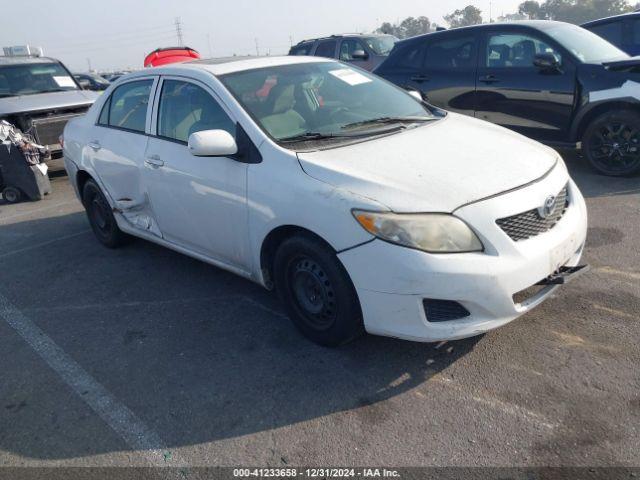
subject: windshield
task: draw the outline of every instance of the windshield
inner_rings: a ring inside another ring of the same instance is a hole
[[[78,90],[77,84],[61,64],[55,63],[29,64],[25,64],[0,66],[0,97],[27,95],[57,91]]]
[[[220,77],[223,83],[263,129],[276,141],[291,139],[306,135],[312,135],[316,138],[374,134],[384,128],[384,124],[396,122],[395,126],[426,121],[436,118],[424,105],[400,89],[364,71],[336,62],[321,63],[305,63],[272,67],[227,74]]]
[[[577,26],[566,24],[561,24],[545,29],[545,32],[577,57],[581,61],[587,63],[597,63],[608,60],[628,57],[628,55],[601,37],[589,31]]]
[[[390,36],[383,36],[369,37],[363,39],[367,44],[377,55],[388,56],[395,44],[398,40],[396,37],[388,35]]]

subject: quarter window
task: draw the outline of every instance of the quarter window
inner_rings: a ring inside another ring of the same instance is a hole
[[[534,68],[533,63],[536,55],[543,53],[552,53],[560,63],[562,60],[561,55],[546,43],[538,39],[528,35],[518,34],[499,34],[490,36],[487,48],[486,66],[496,68]]]
[[[316,56],[329,58],[333,58],[335,54],[336,44],[336,40],[326,41],[320,42],[318,46],[314,55]]]
[[[470,68],[476,66],[476,40],[474,36],[451,39],[434,41],[428,46],[425,65],[430,69],[445,69]]]
[[[108,126],[143,133],[145,132],[146,119],[150,93],[153,82],[153,80],[145,80],[126,83],[115,90],[103,108],[99,120],[100,125]]]
[[[212,96],[202,88],[190,82],[171,80],[165,80],[163,84],[159,107],[158,128],[158,136],[187,143],[190,135],[199,131],[220,129],[226,131],[235,136],[235,124]]]

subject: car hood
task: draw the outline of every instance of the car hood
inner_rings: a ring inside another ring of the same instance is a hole
[[[456,114],[450,113],[447,118],[396,134],[342,147],[311,152],[298,152],[298,157],[304,171],[313,178],[378,202],[397,212],[451,212],[461,206],[523,186],[542,177],[554,167],[559,157],[555,151],[520,135],[492,124]]]
[[[73,108],[85,106],[90,106],[98,97],[99,93],[83,90],[69,90],[69,91],[45,93],[10,97],[0,98],[0,115],[4,115],[52,110],[64,108]]]

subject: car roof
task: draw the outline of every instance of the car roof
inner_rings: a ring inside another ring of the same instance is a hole
[[[363,33],[345,33],[341,34],[337,34],[329,36],[313,38],[302,40],[295,45],[294,47],[308,43],[325,40],[339,39],[344,37],[357,38],[361,38],[393,36],[394,35],[389,34],[385,34],[373,33],[369,34]]]
[[[612,16],[611,16],[587,22],[581,25],[583,27],[589,27],[611,22],[618,20],[622,20],[626,18],[635,17],[640,17],[640,11],[631,12]]]
[[[312,63],[321,63],[332,62],[332,59],[320,57],[290,56],[236,56],[230,57],[196,60],[191,62],[167,65],[162,67],[157,67],[150,69],[141,70],[132,74],[134,76],[141,76],[148,75],[152,72],[159,74],[172,74],[177,71],[202,70],[207,71],[216,76],[225,74],[270,67],[288,65]]]
[[[23,56],[0,56],[0,66],[7,65],[33,64],[54,63],[59,63],[58,60],[47,57]]]
[[[543,31],[552,27],[562,25],[568,25],[575,26],[575,25],[563,22],[548,20],[524,20],[520,21],[498,22],[481,24],[444,30],[432,32],[425,34],[401,40],[396,44],[409,44],[417,40],[427,38],[432,38],[432,36],[449,35],[456,33],[481,29],[487,29],[513,27],[524,27]]]

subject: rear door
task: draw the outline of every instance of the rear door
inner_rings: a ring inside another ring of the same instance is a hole
[[[532,29],[495,29],[487,32],[483,42],[477,85],[477,117],[509,128],[540,141],[551,142],[567,140],[575,99],[575,65],[567,52],[545,35]],[[534,66],[534,58],[537,53],[552,53],[561,64],[558,71],[543,71]]]
[[[421,74],[414,76],[413,81],[415,85],[420,85],[420,89],[426,97],[430,103],[442,108],[471,116],[475,114],[477,65],[478,61],[478,34],[472,31],[462,33],[428,36],[424,64]]]
[[[116,88],[104,105],[89,142],[90,157],[95,171],[106,192],[135,226],[157,233],[148,206],[141,177],[141,168],[144,162],[148,139],[147,133],[151,123],[151,114],[149,106],[158,78],[152,76],[130,80]]]
[[[153,134],[149,138],[142,170],[151,203],[164,238],[170,242],[245,271],[248,265],[248,241],[246,196],[247,164],[228,157],[195,157],[189,151],[187,145],[190,134],[200,131],[217,129],[226,130],[236,138],[236,121],[211,89],[198,81],[181,77],[163,77],[154,107]]]

